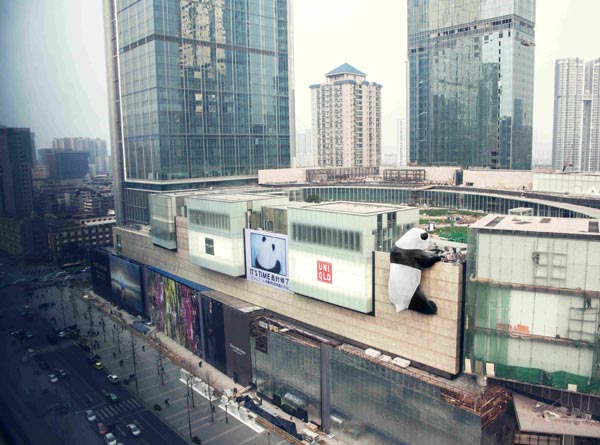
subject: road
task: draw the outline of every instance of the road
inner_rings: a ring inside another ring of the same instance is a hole
[[[186,385],[180,381],[180,368],[168,359],[162,346],[120,324],[119,320],[109,316],[85,299],[79,298],[86,291],[68,288],[51,287],[39,289],[29,295],[20,287],[12,286],[0,290],[0,326],[6,329],[0,331],[0,353],[12,359],[0,363],[0,372],[10,377],[0,383],[0,390],[13,418],[4,420],[16,427],[17,435],[27,435],[26,443],[73,443],[100,444],[105,443],[97,433],[95,423],[91,424],[84,418],[85,409],[93,409],[98,419],[111,426],[118,439],[126,443],[137,443],[146,445],[191,443],[190,437],[199,436],[204,445],[282,445],[288,442],[265,431],[259,434],[219,409],[212,410],[209,400],[187,390]],[[95,335],[87,337],[104,366],[102,370],[95,369],[88,361],[87,353],[73,339],[65,339],[52,344],[47,341],[46,334],[73,324],[78,325],[81,335],[86,336],[90,331]],[[28,341],[35,350],[32,355],[25,351],[22,341],[9,334],[13,329],[32,330],[36,336]],[[55,384],[49,383],[48,374],[55,368],[67,369],[69,375]],[[32,321],[19,316],[19,311],[27,299],[31,300]],[[142,431],[142,435],[134,439],[127,431],[126,424],[134,421]],[[116,384],[110,383],[106,377],[109,372],[118,375],[122,382]],[[118,403],[110,403],[106,398],[107,392],[114,392],[120,398]],[[133,374],[138,377],[126,385],[122,381]],[[53,305],[48,309],[38,309],[42,304]],[[19,271],[15,270],[13,277],[20,277]],[[159,412],[154,409],[155,404],[161,407]],[[209,380],[210,374],[203,378]]]

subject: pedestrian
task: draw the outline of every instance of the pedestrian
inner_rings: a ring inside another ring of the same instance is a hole
[[[165,406],[169,406],[169,399],[165,399]]]
[[[123,364],[123,360],[120,360],[120,365],[122,368]]]
[[[145,351],[145,345],[142,345],[142,351]]]
[[[113,358],[116,358],[116,352],[113,352]]]

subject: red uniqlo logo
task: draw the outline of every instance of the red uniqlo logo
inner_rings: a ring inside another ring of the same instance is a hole
[[[332,263],[317,260],[317,277],[319,281],[326,283],[332,283]]]

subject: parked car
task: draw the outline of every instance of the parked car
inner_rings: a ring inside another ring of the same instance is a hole
[[[48,378],[51,383],[57,383],[58,381],[58,379],[55,374],[49,374]]]
[[[87,410],[86,413],[86,417],[89,422],[92,422],[96,420],[96,416],[93,410]]]
[[[141,435],[141,431],[136,424],[132,423],[131,423],[127,425],[127,427],[132,435],[137,437]]]

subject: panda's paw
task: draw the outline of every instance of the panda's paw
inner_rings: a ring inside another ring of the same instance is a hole
[[[432,315],[436,315],[437,313],[437,307],[436,303],[430,300],[429,299],[428,304],[430,308],[430,312]]]

